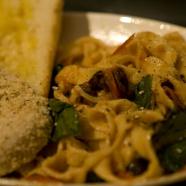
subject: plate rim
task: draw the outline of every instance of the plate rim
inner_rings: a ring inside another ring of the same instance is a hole
[[[103,12],[96,12],[70,11],[65,11],[64,14],[62,36],[66,37],[61,37],[61,41],[62,47],[68,47],[69,43],[73,43],[77,39],[81,37],[87,36],[91,36],[96,38],[106,44],[110,46],[117,46],[121,44],[127,40],[131,35],[136,33],[145,31],[146,32],[153,32],[158,34],[162,36],[165,34],[173,32],[177,32],[181,34],[186,41],[186,27],[158,20],[135,16],[124,14],[119,14]],[[79,27],[80,24],[82,24],[82,28]],[[74,32],[73,30],[77,30]]]
[[[133,19],[139,19],[146,22],[154,22],[156,24],[164,24],[171,27],[175,27],[175,28],[183,30],[185,33],[186,31],[186,25],[185,27],[181,25],[174,23],[164,21],[156,19],[140,16],[135,16],[128,14],[112,13],[105,12],[83,11],[64,11],[63,15],[64,17],[67,16],[75,16],[73,15],[80,16],[87,15],[88,17],[102,15],[100,16],[110,17],[108,16],[115,17],[129,17]],[[130,24],[132,24],[131,22]]]

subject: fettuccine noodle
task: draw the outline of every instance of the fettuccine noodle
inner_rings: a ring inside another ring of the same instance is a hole
[[[117,48],[112,48],[93,38],[89,37],[81,38],[74,42],[70,48],[63,54],[58,56],[58,61],[64,65],[63,69],[59,72],[55,78],[58,88],[54,90],[54,96],[61,101],[72,104],[79,113],[82,132],[80,138],[70,137],[60,140],[56,153],[42,161],[39,166],[30,173],[52,178],[65,182],[85,182],[87,174],[91,171],[104,180],[110,182],[126,183],[129,180],[144,180],[161,176],[164,173],[151,141],[154,130],[153,124],[163,120],[168,112],[178,107],[185,107],[186,103],[186,78],[186,43],[182,37],[177,33],[170,33],[164,36],[160,36],[150,32],[142,32],[133,35],[122,45]],[[152,77],[152,107],[145,108],[139,106],[133,101],[128,98],[126,91],[123,87],[128,84],[138,84],[144,77],[149,75]],[[134,160],[140,157],[148,162],[146,169],[141,173],[137,175],[130,174],[128,170],[128,165]],[[120,79],[128,81],[119,84]],[[170,84],[175,88],[173,90],[166,84]]]

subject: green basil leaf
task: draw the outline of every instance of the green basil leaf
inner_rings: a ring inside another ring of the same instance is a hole
[[[80,128],[80,124],[79,120],[78,113],[73,106],[67,103],[61,102],[60,100],[54,99],[50,99],[49,102],[49,106],[52,112],[52,114],[54,118],[55,125],[53,131],[52,139],[53,141],[57,141],[61,139],[62,138],[70,136],[79,136],[81,132]]]
[[[135,95],[134,102],[141,107],[148,108],[152,107],[151,106],[151,105],[152,89],[151,91],[152,83],[152,77],[149,75],[148,75],[144,77],[143,78],[138,84],[136,87],[135,91]]]
[[[61,139],[62,138],[72,136],[79,136],[81,131],[80,129],[80,125],[77,111],[73,108],[75,107],[69,107],[65,109],[58,115],[58,116],[55,122],[56,124],[55,131],[54,129],[53,138],[52,136],[53,141],[57,141]]]
[[[58,113],[69,107],[72,107],[72,105],[65,103],[59,100],[52,98],[54,99],[49,99],[49,107],[51,108],[52,112],[57,113]]]
[[[177,170],[182,168],[186,163],[186,112],[182,111],[180,111],[169,116],[169,118],[164,121],[160,123],[160,127],[153,136],[152,139],[153,146],[154,146],[156,150],[162,166],[165,170],[167,172],[173,172]]]
[[[159,124],[162,126],[160,128],[154,135],[152,139],[155,147],[157,149],[159,149],[171,144],[176,143],[174,142],[180,141],[186,138],[186,112],[181,111],[172,115],[166,120]]]
[[[186,140],[180,142],[178,142],[174,144],[167,147],[161,151],[159,153],[160,160],[162,163],[163,168],[168,172],[174,172],[180,169],[184,166],[185,166],[186,162]]]

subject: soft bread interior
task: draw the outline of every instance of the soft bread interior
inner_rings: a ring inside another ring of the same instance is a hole
[[[8,70],[12,74],[19,76],[23,80],[29,83],[30,86],[35,89],[37,93],[43,96],[47,96],[48,95],[51,76],[58,39],[61,26],[61,19],[63,0],[2,0],[0,2],[0,68]]]

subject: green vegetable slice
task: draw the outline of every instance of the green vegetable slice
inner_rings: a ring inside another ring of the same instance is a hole
[[[149,75],[148,75],[144,77],[143,78],[136,87],[135,91],[135,95],[134,102],[141,107],[148,108],[152,107],[151,106],[151,102],[152,92],[151,87],[152,89],[152,77]]]

